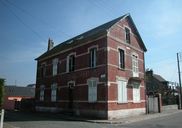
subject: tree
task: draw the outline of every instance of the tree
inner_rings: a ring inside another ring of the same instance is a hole
[[[5,80],[0,78],[0,109],[2,106],[3,100],[4,88],[4,84]]]

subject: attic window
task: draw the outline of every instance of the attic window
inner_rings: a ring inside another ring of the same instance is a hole
[[[79,40],[80,40],[84,38],[85,37],[81,36],[76,39]]]
[[[72,40],[68,42],[66,43],[69,44],[73,43],[73,40]]]
[[[126,43],[130,44],[130,29],[126,27],[125,28],[125,37]]]

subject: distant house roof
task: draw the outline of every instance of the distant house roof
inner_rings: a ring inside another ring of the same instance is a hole
[[[159,81],[162,82],[167,82],[163,77],[157,74],[153,74],[153,77]]]
[[[46,52],[37,58],[35,59],[38,60],[43,59],[48,57],[49,56],[55,56],[58,52],[66,49],[70,47],[70,46],[74,46],[78,44],[78,43],[82,43],[88,41],[92,39],[94,39],[103,35],[106,35],[107,34],[107,30],[112,26],[121,20],[127,17],[128,17],[133,26],[135,30],[135,32],[138,37],[140,44],[140,45],[143,49],[144,51],[148,51],[147,50],[139,33],[130,15],[128,14],[126,14],[122,16],[111,21],[99,26],[84,33],[70,39],[59,44],[49,51]]]
[[[36,84],[31,84],[27,85],[27,87],[30,87],[35,88]]]
[[[24,87],[12,86],[5,86],[5,94],[6,96],[17,97],[34,97],[35,95],[35,88],[28,87]]]

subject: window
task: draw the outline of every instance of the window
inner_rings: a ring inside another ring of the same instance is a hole
[[[44,63],[42,64],[41,65],[41,76],[44,77],[46,76],[46,64]]]
[[[75,55],[69,55],[67,58],[67,72],[71,72],[75,70]]]
[[[54,102],[57,100],[57,84],[55,83],[51,85],[51,101]]]
[[[125,67],[125,61],[124,50],[120,49],[119,50],[119,68],[124,69]]]
[[[130,29],[126,27],[125,28],[125,37],[126,43],[130,44]]]
[[[133,83],[133,102],[140,102],[140,84],[138,83]]]
[[[136,55],[132,55],[132,65],[133,77],[138,77],[139,76],[138,71],[139,73],[138,66],[138,56]]]
[[[54,59],[53,60],[53,68],[52,73],[53,71],[53,76],[56,75],[57,75],[58,67],[58,59],[56,58]]]
[[[127,91],[126,82],[121,80],[119,80],[118,83],[118,103],[126,103],[127,101]]]
[[[92,48],[91,50],[90,48],[90,66],[91,68],[95,68],[96,66],[96,51],[97,49],[96,48]]]
[[[69,88],[72,89],[75,87],[75,81],[69,81],[68,84]]]
[[[86,82],[88,82],[88,101],[91,102],[96,102],[97,100],[97,80],[95,79],[90,79]]]
[[[44,92],[45,88],[43,84],[41,87],[40,85],[40,101],[44,101]]]

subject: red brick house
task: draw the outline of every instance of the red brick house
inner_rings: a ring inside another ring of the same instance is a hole
[[[145,98],[144,75],[144,52],[146,52],[146,48],[130,15],[128,14],[120,17],[68,40],[54,47],[52,40],[49,40],[48,47],[48,51],[37,58],[36,100],[36,107],[37,111],[50,111],[54,112],[61,111],[71,111],[78,115],[84,115],[108,119],[121,117],[131,115],[145,113]]]
[[[8,85],[10,86],[4,86],[4,93],[3,108],[7,110],[11,110],[20,109],[20,107],[22,99],[31,99],[35,97],[35,88],[33,87],[24,87],[12,85],[13,86]]]

